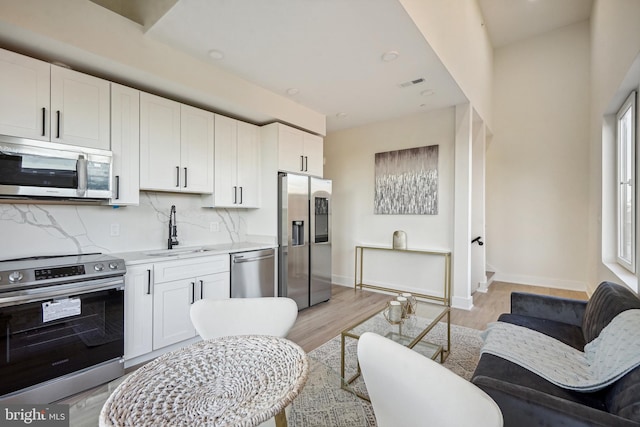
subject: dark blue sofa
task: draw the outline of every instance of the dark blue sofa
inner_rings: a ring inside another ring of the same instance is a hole
[[[471,381],[489,394],[497,402],[503,413],[505,426],[523,427],[534,426],[640,426],[640,367],[631,371],[612,385],[597,392],[583,393],[564,389],[554,385],[541,377],[516,364],[491,354],[482,354]],[[580,350],[589,342],[598,336],[601,330],[618,314],[629,309],[640,309],[640,300],[637,295],[626,287],[610,282],[602,282],[588,301],[573,300],[548,296],[514,292],[511,296],[511,313],[501,315],[498,320],[526,327],[544,333]]]

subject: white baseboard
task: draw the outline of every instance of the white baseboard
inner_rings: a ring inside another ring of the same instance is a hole
[[[485,293],[487,293],[490,285],[490,282],[481,282],[476,290],[476,292]]]
[[[508,282],[508,283],[521,284],[533,286],[542,286],[557,289],[572,290],[586,292],[587,288],[587,283],[578,281],[557,279],[522,275],[513,275],[496,272],[493,277],[493,281]]]
[[[353,277],[344,276],[336,275],[332,275],[332,283],[338,285],[348,287],[352,287],[354,286],[354,282]]]
[[[469,298],[455,297],[456,296],[452,297],[452,308],[467,310],[471,310],[473,307],[473,298]]]

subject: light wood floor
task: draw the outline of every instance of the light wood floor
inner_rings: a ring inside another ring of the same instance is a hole
[[[389,295],[363,290],[356,290],[351,287],[332,285],[332,296],[329,301],[301,311],[294,325],[287,338],[299,344],[307,353],[339,334],[342,330],[355,324],[360,320],[382,309],[390,298]],[[474,306],[472,310],[466,310],[452,309],[451,323],[481,330],[485,328],[487,323],[496,320],[500,314],[510,310],[510,294],[514,291],[520,291],[586,300],[588,296],[583,292],[579,292],[494,282],[487,293],[475,293],[474,298]],[[58,403],[73,404],[92,393],[94,389],[64,399]]]
[[[304,310],[300,311],[296,323],[287,337],[299,345],[306,351],[309,352],[340,333],[344,329],[356,323],[361,319],[382,309],[390,298],[389,295],[363,290],[355,290],[351,287],[346,287],[334,285],[332,289],[332,297],[329,301]],[[451,322],[457,325],[481,330],[485,329],[487,323],[495,321],[501,313],[510,312],[510,294],[514,291],[519,291],[586,300],[588,295],[584,292],[571,291],[498,282],[493,282],[486,293],[476,292],[473,297],[475,306],[470,310],[452,309]]]

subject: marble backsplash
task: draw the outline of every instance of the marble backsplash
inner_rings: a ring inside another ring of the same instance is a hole
[[[0,233],[3,243],[0,247],[0,260],[26,256],[98,252],[106,253],[165,249],[167,244],[170,206],[175,204],[177,211],[178,239],[181,247],[239,242],[247,240],[247,212],[240,209],[214,209],[201,207],[201,198],[197,195],[154,192],[140,192],[140,205],[119,207],[92,205],[0,203]]]

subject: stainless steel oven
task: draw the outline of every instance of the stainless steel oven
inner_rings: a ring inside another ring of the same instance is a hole
[[[126,271],[123,260],[100,254],[86,254],[0,261],[0,378],[0,403],[50,403],[124,375],[124,275]]]

